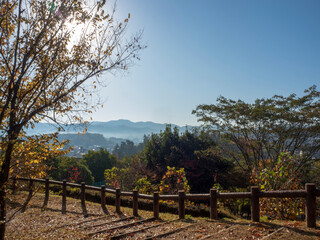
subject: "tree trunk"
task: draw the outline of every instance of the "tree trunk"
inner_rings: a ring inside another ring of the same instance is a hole
[[[5,202],[6,193],[5,189],[2,187],[1,186],[0,195],[0,240],[4,240],[6,225],[6,200]]]
[[[11,157],[13,150],[14,145],[14,141],[8,141],[7,149],[6,150],[3,163],[1,167],[0,178],[0,240],[4,240],[6,225],[6,196],[7,186],[9,175]]]

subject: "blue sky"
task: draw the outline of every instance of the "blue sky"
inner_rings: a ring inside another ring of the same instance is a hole
[[[121,74],[106,79],[108,86],[101,91],[101,95],[105,100],[104,107],[93,114],[94,121],[106,121],[118,119],[128,119],[132,121],[151,121],[161,123],[174,123],[180,125],[197,125],[197,118],[190,113],[197,105],[214,103],[219,95],[234,99],[240,99],[250,102],[257,98],[270,97],[276,94],[287,96],[292,93],[303,95],[303,90],[314,84],[320,86],[320,0],[197,0],[118,0],[117,7],[119,17],[131,16],[128,33],[144,29],[143,41],[149,46],[141,54],[141,61],[137,62],[125,75]]]

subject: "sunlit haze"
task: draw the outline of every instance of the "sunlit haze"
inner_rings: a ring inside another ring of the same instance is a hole
[[[266,1],[246,0],[242,1],[234,0],[227,1],[205,0],[200,1],[182,0],[117,0],[118,19],[124,18],[131,13],[128,35],[143,28],[144,32],[143,40],[149,47],[141,53],[141,60],[131,67],[127,73],[104,77],[108,87],[101,90],[101,97],[105,100],[103,108],[93,114],[93,121],[106,121],[118,119],[128,119],[132,121],[151,121],[161,123],[174,123],[180,125],[197,125],[196,117],[191,114],[196,105],[214,103],[219,95],[229,98],[251,101],[257,98],[270,97],[276,94],[287,96],[292,93],[302,95],[304,90],[314,84],[320,84],[320,1],[316,0],[301,1],[293,0],[270,0]]]

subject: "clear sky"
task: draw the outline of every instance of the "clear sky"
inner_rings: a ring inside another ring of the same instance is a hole
[[[288,96],[291,92],[302,96],[304,90],[314,84],[320,86],[320,0],[179,0],[118,0],[117,7],[119,15],[124,17],[131,13],[130,31],[144,30],[143,40],[149,46],[141,54],[141,61],[137,62],[125,75],[119,75],[106,79],[108,86],[101,91],[101,96],[105,99],[104,108],[93,114],[94,121],[106,121],[120,119],[128,119],[132,121],[151,121],[161,123],[174,123],[180,125],[197,125],[196,117],[190,113],[197,105],[214,103],[219,95],[234,99],[241,99],[250,102],[257,98],[270,97],[276,94]]]

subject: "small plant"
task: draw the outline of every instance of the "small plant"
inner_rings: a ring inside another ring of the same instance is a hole
[[[147,194],[151,194],[153,190],[152,184],[148,181],[147,177],[142,177],[144,178],[141,178],[137,180],[135,189],[139,191],[141,193]]]
[[[194,221],[191,215],[187,214],[185,216],[185,221],[188,222],[193,222]]]
[[[159,190],[160,188],[160,194],[178,194],[178,190],[183,190],[187,193],[191,192],[190,191],[190,186],[188,185],[188,181],[186,178],[186,174],[184,170],[184,168],[178,169],[174,167],[170,168],[168,165],[167,170],[160,183]]]
[[[116,188],[120,188],[120,181],[122,173],[122,170],[117,168],[118,167],[114,167],[111,169],[106,169],[104,173],[105,179],[106,179],[106,183],[110,185],[111,187]]]
[[[286,153],[282,153],[279,157],[278,161],[273,168],[256,169],[253,173],[251,177],[251,183],[259,186],[261,190],[267,191],[272,190],[296,190],[301,189],[301,177],[296,167],[295,159],[290,156]],[[300,199],[282,198],[278,199],[272,198],[262,198],[260,202],[260,207],[262,215],[264,214],[271,218],[290,219],[296,219],[302,214],[304,214],[303,210],[305,205],[304,201]]]
[[[268,217],[266,216],[261,216],[260,219],[261,222],[267,222],[268,221]]]
[[[68,172],[69,175],[68,180],[73,183],[80,183],[81,179],[81,173],[78,168],[79,167],[75,167],[71,165],[70,168],[70,170]]]

